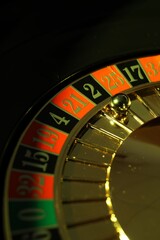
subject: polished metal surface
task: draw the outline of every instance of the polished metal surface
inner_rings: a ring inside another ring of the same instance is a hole
[[[124,141],[118,150],[112,164],[110,175],[110,187],[113,211],[114,211],[115,215],[124,231],[131,240],[133,239],[140,240],[144,239],[148,240],[153,239],[157,239],[157,236],[160,236],[160,230],[159,226],[160,218],[160,117],[158,117],[149,121],[131,133],[129,137]]]

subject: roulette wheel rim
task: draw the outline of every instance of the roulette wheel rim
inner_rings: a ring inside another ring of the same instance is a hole
[[[146,44],[147,45],[143,48],[140,47],[138,52],[137,50],[135,53],[135,49],[133,50],[128,50],[128,46],[125,50],[126,51],[121,52],[122,49],[118,50],[122,53],[118,55],[118,58],[116,55],[117,49],[115,52],[115,56],[114,54],[114,50],[113,52],[108,54],[108,58],[107,56],[104,60],[104,56],[99,57],[96,63],[89,64],[86,59],[86,67],[83,66],[81,72],[81,66],[76,72],[72,67],[72,71],[69,66],[70,73],[68,74],[68,73],[65,68],[63,75],[69,75],[73,75],[74,76],[64,78],[64,79],[61,84],[61,85],[66,84],[70,84],[75,81],[73,80],[80,79],[81,76],[85,76],[89,73],[91,73],[106,66],[113,65],[113,63],[120,63],[120,59],[122,62],[127,59],[128,60],[128,55],[129,53],[129,58],[130,60],[134,60],[136,58],[134,57],[139,58],[147,56],[152,56],[157,54],[159,49],[159,45],[157,44],[158,40],[158,36],[154,36],[155,43],[150,46],[149,47],[147,42]],[[20,133],[22,128],[23,128],[24,128],[24,121],[26,121],[26,125],[28,121],[28,120],[32,114],[32,110],[30,110],[26,115],[24,118],[25,120],[24,119],[21,129],[21,126],[17,128],[16,129],[16,137],[19,130],[19,134]],[[47,99],[49,95],[49,90],[48,93],[43,95],[44,96],[41,101],[37,101],[40,102],[40,106],[45,100],[47,94]],[[2,155],[3,162],[2,160],[2,168],[4,169],[3,164],[4,166],[4,158],[5,160],[7,154],[5,149],[4,154],[4,155]],[[39,106],[39,102],[35,104],[35,108],[33,105],[33,113],[37,107],[38,110]],[[74,50],[69,58],[71,58],[75,59],[74,52]],[[60,85],[57,84],[56,88],[60,90]],[[7,146],[7,150],[11,146],[9,142],[9,145]],[[148,42],[150,42],[151,38],[149,39]],[[113,23],[114,27],[116,24]],[[102,32],[101,25],[100,27],[100,28]],[[89,38],[88,43],[90,40]],[[76,47],[79,46],[78,44]],[[135,42],[133,45],[135,44],[136,46]],[[10,141],[13,142],[13,140]],[[74,72],[75,74],[72,73]]]

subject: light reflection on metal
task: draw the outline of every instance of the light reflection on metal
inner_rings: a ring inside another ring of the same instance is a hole
[[[137,99],[141,102],[150,113],[154,118],[158,117],[158,116],[149,105],[149,104],[145,102],[145,101],[141,96],[134,92],[133,94],[134,94]]]
[[[119,240],[129,240],[128,236],[126,235],[117,219],[116,214],[115,215],[114,211],[111,198],[110,190],[110,186],[109,177],[111,169],[111,167],[110,165],[107,169],[107,174],[105,186],[106,196],[106,204],[109,210],[110,218],[110,220],[113,224],[115,228],[115,229],[119,236]]]
[[[127,124],[128,122],[128,111],[131,105],[131,101],[127,94],[120,93],[113,96],[112,97],[109,103],[105,108],[105,111],[111,116],[115,119],[123,124]],[[113,122],[110,123],[113,124]]]
[[[117,120],[112,116],[108,115],[108,113],[105,107],[102,111],[105,118],[106,117],[108,119],[111,125],[116,126],[116,125],[120,127],[124,130],[129,134],[133,131],[133,130],[123,124],[119,121]]]

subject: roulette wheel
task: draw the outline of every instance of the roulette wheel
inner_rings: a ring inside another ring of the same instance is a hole
[[[1,110],[1,148],[0,152],[1,204],[1,239],[8,240],[83,240],[112,240],[117,239],[124,240],[128,239],[135,240],[158,239],[160,235],[159,225],[160,215],[159,189],[160,177],[159,167],[160,95],[160,58],[159,1],[125,1],[108,3],[105,7],[99,4],[87,7],[80,3],[73,7],[70,3],[58,3],[53,6],[37,3],[18,5],[14,2],[1,3],[2,36],[1,41],[1,77],[2,81]]]

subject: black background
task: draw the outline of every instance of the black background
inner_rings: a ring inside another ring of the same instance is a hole
[[[159,52],[160,46],[160,32],[159,28],[160,18],[160,4],[158,0],[135,0],[126,1],[121,1],[90,2],[76,1],[72,3],[67,1],[51,2],[41,2],[33,1],[30,3],[23,1],[19,3],[15,1],[9,1],[1,2],[0,9],[1,36],[0,41],[0,77],[1,81],[0,94],[0,153],[2,153],[8,139],[16,125],[34,103],[54,85],[71,75],[79,73],[86,69],[94,69],[95,66],[133,57],[138,55],[151,54],[155,52]]]
[[[58,83],[62,82],[72,75],[79,76],[83,73],[92,71],[94,69],[107,64],[111,64],[119,61],[152,54],[160,53],[160,4],[159,0],[135,0],[123,1],[100,1],[92,2],[75,1],[71,3],[67,1],[51,2],[42,1],[44,2],[33,1],[30,3],[26,1],[5,1],[0,3],[0,94],[0,132],[1,180],[2,186],[5,173],[1,167],[7,166],[9,159],[3,159],[3,154],[11,148],[6,149],[12,133],[18,134],[16,129],[23,117],[34,104],[54,86]]]

